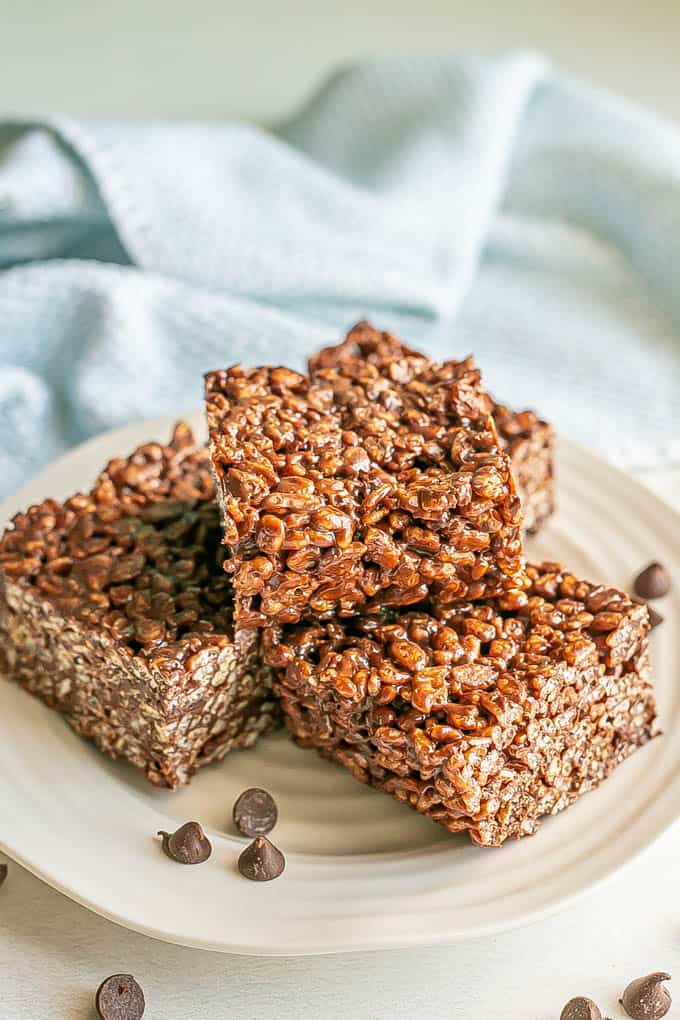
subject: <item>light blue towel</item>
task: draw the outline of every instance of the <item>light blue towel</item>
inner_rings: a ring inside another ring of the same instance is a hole
[[[442,356],[476,353],[491,391],[517,406],[534,405],[568,434],[630,465],[680,459],[680,132],[667,123],[556,74],[541,60],[527,55],[493,60],[451,56],[395,59],[353,67],[334,76],[296,116],[271,133],[236,123],[84,123],[57,117],[37,123],[0,123],[0,490],[9,491],[71,444],[109,426],[200,404],[203,371],[234,362],[302,364],[311,347],[334,342],[353,321],[363,316]]]

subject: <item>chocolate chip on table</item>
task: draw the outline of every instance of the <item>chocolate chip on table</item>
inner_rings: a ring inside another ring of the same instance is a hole
[[[634,590],[636,594],[645,599],[652,599],[662,597],[670,591],[671,585],[671,579],[669,573],[661,563],[654,561],[638,574],[634,582]]]
[[[131,974],[114,974],[104,980],[97,990],[95,1003],[99,1017],[103,1020],[140,1020],[144,1014],[145,1006],[143,990]]]
[[[253,881],[262,882],[269,881],[278,877],[283,873],[285,866],[285,857],[266,837],[259,836],[242,851],[238,863],[239,870],[243,876]]]
[[[161,830],[157,833],[162,837],[162,844],[164,852],[172,859],[182,864],[198,864],[207,860],[212,852],[212,846],[199,823],[191,821],[184,824],[174,832],[170,834]]]
[[[251,788],[244,791],[235,802],[233,809],[233,820],[240,833],[249,837],[264,836],[272,830],[277,822],[278,812],[276,804],[272,796],[265,790],[258,788]]]
[[[8,871],[8,866],[4,863],[0,863],[0,885],[1,887],[7,877]]]
[[[564,1007],[560,1015],[560,1020],[602,1020],[602,1015],[600,1009],[590,998],[579,996],[570,999]]]
[[[662,982],[670,980],[670,975],[664,972],[655,972],[631,982],[624,991],[620,1001],[627,1015],[633,1020],[660,1020],[669,1012],[672,1002],[671,995]]]

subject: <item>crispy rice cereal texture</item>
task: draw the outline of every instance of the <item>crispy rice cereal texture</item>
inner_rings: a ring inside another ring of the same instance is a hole
[[[535,534],[541,526],[554,512],[556,503],[554,471],[555,451],[555,437],[552,425],[542,420],[531,410],[517,412],[497,403],[493,407],[493,417],[503,448],[508,454],[523,509],[525,531],[529,534]]]
[[[206,376],[206,396],[212,461],[231,559],[238,620],[248,626],[289,623],[312,617],[324,619],[416,603],[430,595],[439,605],[500,594],[511,608],[526,584],[521,543],[521,510],[508,462],[489,414],[490,404],[471,359],[439,365],[406,351],[384,371],[363,359],[344,358],[332,367],[317,367],[312,378],[284,368],[246,369],[238,366]]]
[[[532,410],[516,412],[492,400],[491,413],[499,436],[501,447],[509,454],[512,470],[523,510],[525,531],[530,534],[537,532],[544,521],[555,511],[554,461],[554,431],[551,425],[539,418]],[[409,356],[413,358],[424,357],[417,352],[408,348],[395,336],[376,329],[366,322],[361,322],[351,329],[342,343],[324,349],[309,359],[309,370],[311,374],[320,369],[336,367],[344,359],[362,359],[374,365],[382,372],[386,372],[394,360]]]
[[[601,782],[625,758],[654,735],[656,710],[648,672],[648,611],[620,591],[579,580],[552,562],[529,568],[531,587],[521,607],[512,614],[500,609],[497,600],[461,605],[431,614],[419,611],[341,622],[318,623],[286,629],[283,636],[266,634],[267,658],[276,670],[275,690],[279,693],[288,727],[297,742],[335,760],[363,782],[370,783],[455,832],[466,831],[475,843],[490,847],[535,832],[541,816],[558,812]]]
[[[231,585],[222,568],[221,532],[206,450],[197,447],[189,427],[179,423],[168,446],[150,442],[125,459],[112,460],[89,494],[74,495],[63,504],[51,499],[18,515],[0,540],[0,671],[63,714],[77,733],[91,739],[110,756],[128,758],[156,785],[173,788],[187,781],[200,766],[221,758],[232,747],[248,747],[271,726],[274,712],[269,669],[261,665],[258,634],[233,628]]]

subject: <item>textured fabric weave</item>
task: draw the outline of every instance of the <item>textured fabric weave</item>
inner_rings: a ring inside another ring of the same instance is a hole
[[[558,75],[539,58],[521,55],[492,60],[460,56],[392,59],[349,68],[330,79],[297,115],[271,133],[238,123],[92,123],[58,118],[32,123],[0,122],[0,492],[9,492],[63,449],[106,427],[199,404],[202,371],[234,362],[301,364],[311,347],[334,342],[354,320],[365,316],[439,355],[476,354],[490,390],[509,403],[535,406],[567,434],[630,466],[680,459],[680,290],[675,282],[680,255],[680,132],[669,123]]]

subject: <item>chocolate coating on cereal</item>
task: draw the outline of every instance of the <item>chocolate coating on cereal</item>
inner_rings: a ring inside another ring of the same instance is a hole
[[[111,460],[88,494],[76,494],[62,503],[50,498],[18,515],[0,538],[0,670],[63,714],[75,730],[115,757],[124,757],[143,770],[154,785],[174,787],[186,782],[197,768],[223,756],[231,747],[250,746],[260,733],[272,727],[274,708],[268,671],[259,663],[259,636],[234,627],[232,586],[222,567],[221,529],[206,449],[197,444],[188,426],[179,422],[169,444],[147,443],[127,457]]]
[[[656,609],[653,605],[637,595],[632,595],[631,598],[633,602],[646,606],[648,611],[651,631],[655,629],[664,622],[664,618]]]
[[[232,625],[231,585],[221,569],[220,526],[206,451],[196,445],[189,427],[179,423],[168,446],[152,442],[141,447],[130,457],[111,460],[90,493],[73,495],[62,504],[50,499],[14,517],[12,530],[5,532],[0,543],[0,572],[16,584],[37,589],[59,613],[111,637],[122,646],[153,659],[161,649],[195,631],[226,632]]]
[[[343,360],[331,368],[317,367],[311,377],[284,368],[232,369],[207,374],[206,397],[212,460],[224,521],[239,620],[245,624],[294,623],[306,617],[327,619],[352,615],[359,607],[410,606],[431,595],[440,604],[504,593],[508,600],[522,599],[525,580],[521,552],[521,510],[507,456],[503,453],[489,413],[491,405],[472,360],[437,364],[410,352],[391,362],[388,373],[360,358]]]
[[[491,399],[491,416],[497,429],[501,448],[509,455],[513,474],[522,505],[525,532],[536,533],[544,521],[553,513],[555,506],[554,463],[554,431],[551,425],[543,420],[531,410],[515,411]],[[364,360],[389,376],[393,363],[405,358],[416,359],[421,358],[424,366],[427,360],[423,354],[407,347],[394,335],[375,328],[363,320],[351,329],[342,343],[323,349],[309,359],[309,370],[313,375],[316,371],[337,367],[342,361],[356,359]]]
[[[498,846],[507,839],[534,833],[542,815],[558,812],[603,780],[621,761],[655,734],[656,709],[649,675],[647,610],[619,590],[583,582],[554,563],[527,567],[530,585],[524,606],[508,611],[502,599],[397,614],[387,610],[378,616],[297,626],[273,637],[265,633],[265,653],[276,674],[275,684],[289,729],[300,745],[314,748],[343,765],[359,780],[368,782],[445,826],[451,832],[465,831],[477,845]]]
[[[538,530],[541,523],[553,512],[555,503],[554,480],[554,429],[531,410],[515,411],[497,402],[489,395],[491,415],[497,430],[501,448],[509,454],[513,473],[523,508],[525,530],[532,533]],[[337,368],[343,361],[357,359],[367,362],[389,377],[394,363],[407,357],[415,363],[420,359],[424,367],[427,363],[427,356],[405,345],[394,335],[377,329],[363,320],[352,328],[343,342],[323,349],[309,359],[308,364],[311,375],[322,369]]]

